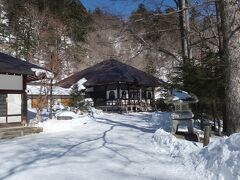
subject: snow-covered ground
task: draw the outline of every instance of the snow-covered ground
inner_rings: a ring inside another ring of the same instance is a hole
[[[11,140],[4,140],[0,141],[0,179],[25,180],[72,179],[91,180],[100,179],[104,180],[125,179],[129,180],[136,179],[158,179],[240,179],[239,168],[240,150],[240,135],[236,135],[227,139],[222,139],[214,141],[209,147],[203,148],[192,142],[177,139],[167,132],[169,127],[169,113],[146,113],[112,114],[94,113],[94,117],[83,115],[71,120],[62,121],[50,120],[42,123],[45,132],[37,135],[28,136]]]
[[[36,180],[41,179],[82,179],[101,179],[105,180],[110,179],[193,179],[195,173],[190,171],[178,158],[171,157],[168,152],[161,153],[157,150],[152,138],[156,129],[149,124],[149,119],[151,119],[151,114],[145,113],[137,113],[124,115],[114,114],[97,115],[95,118],[90,118],[81,126],[72,126],[72,128],[64,131],[52,133],[50,132],[9,140],[0,141],[0,179],[11,179],[16,180],[21,179],[31,179]]]

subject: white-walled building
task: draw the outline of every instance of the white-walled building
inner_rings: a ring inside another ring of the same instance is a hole
[[[47,77],[51,73],[40,67],[30,63],[14,57],[7,55],[3,53],[0,53],[0,127],[5,126],[18,124],[23,124],[27,123],[27,101],[26,86],[27,82],[29,82],[43,78]]]

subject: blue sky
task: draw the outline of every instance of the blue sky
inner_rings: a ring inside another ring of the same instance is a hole
[[[80,0],[83,4],[88,10],[93,10],[97,7],[98,7],[112,13],[116,15],[124,16],[126,17],[130,15],[132,11],[136,9],[138,6],[138,4],[143,3],[148,7],[153,8],[157,7],[159,5],[158,3],[162,1],[160,0],[150,0],[152,1],[146,0]],[[170,0],[166,0],[167,2],[172,1]]]

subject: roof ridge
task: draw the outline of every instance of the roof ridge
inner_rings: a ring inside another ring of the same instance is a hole
[[[67,87],[68,88],[77,82],[82,78],[86,78],[88,80],[85,84],[86,86],[97,85],[105,84],[110,83],[117,82],[121,81],[122,82],[132,83],[141,85],[152,86],[156,86],[163,83],[163,81],[159,79],[154,76],[147,73],[139,69],[127,64],[115,59],[111,58],[106,60],[105,60],[85,69],[81,71],[79,71],[57,83],[59,85],[63,87]]]

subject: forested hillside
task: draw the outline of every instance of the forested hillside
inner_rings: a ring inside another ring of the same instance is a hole
[[[70,73],[72,64],[78,58],[75,52],[79,52],[78,42],[83,41],[86,37],[90,21],[90,16],[79,1],[64,1],[54,0],[50,1],[40,0],[21,0],[17,1],[13,0],[1,0],[1,32],[1,51],[2,51],[38,64],[48,67],[50,62],[49,61],[52,50],[50,53],[49,45],[54,46],[55,58],[56,61],[60,61],[64,68],[64,72],[60,72],[60,74]],[[61,69],[63,68],[57,67]]]
[[[146,71],[155,75],[161,72],[160,75],[166,75],[168,71],[172,66],[172,61],[169,61],[169,56],[157,50],[159,45],[169,48],[174,47],[174,52],[179,52],[179,46],[177,36],[172,35],[177,31],[154,34],[159,24],[164,28],[169,28],[177,18],[171,17],[165,23],[166,19],[153,18],[148,15],[154,12],[149,11],[142,5],[134,12],[128,20],[110,14],[98,9],[93,12],[87,12],[80,1],[68,0],[54,0],[50,1],[42,0],[21,0],[17,1],[13,0],[1,0],[0,38],[1,42],[0,46],[1,51],[47,67],[51,66],[49,61],[53,50],[54,54],[55,61],[61,62],[61,67],[54,67],[55,71],[59,72],[59,78],[66,76],[75,71],[80,70],[108,58],[116,58]],[[145,42],[149,43],[154,41],[154,45],[148,46]],[[54,50],[49,49],[49,45],[55,45]],[[142,22],[138,19],[142,17],[147,17]],[[168,46],[168,41],[172,41],[171,46]]]

